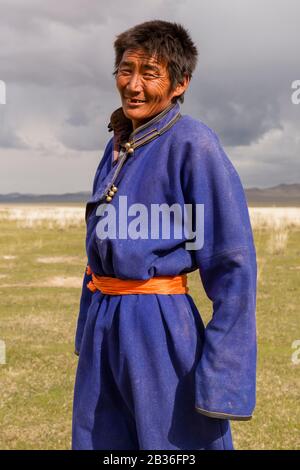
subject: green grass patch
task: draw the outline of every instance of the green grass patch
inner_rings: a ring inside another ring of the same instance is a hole
[[[1,399],[0,404],[0,449],[70,449],[73,388],[77,362],[77,357],[73,354],[75,329],[81,288],[42,286],[38,285],[55,276],[82,278],[85,262],[85,225],[63,229],[49,229],[46,225],[35,229],[19,228],[16,222],[2,220],[1,224],[0,243],[0,339],[5,340],[7,352],[7,363],[0,366]],[[270,254],[270,232],[258,229],[255,234],[259,271],[257,306],[258,350],[257,405],[253,419],[249,422],[233,422],[232,427],[235,447],[239,449],[300,449],[300,409],[299,405],[300,375],[300,366],[292,363],[292,342],[300,337],[299,306],[299,262],[300,230],[290,229],[286,247],[279,254]],[[203,290],[198,271],[189,275],[190,292],[205,322],[210,319],[212,307]],[[37,262],[41,257],[70,257],[69,262],[47,263]],[[8,260],[4,256],[15,257]]]

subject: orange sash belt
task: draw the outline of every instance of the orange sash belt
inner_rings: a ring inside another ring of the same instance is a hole
[[[115,295],[138,294],[184,294],[188,292],[187,281],[187,275],[185,274],[174,276],[159,276],[151,278],[147,280],[130,280],[132,279],[125,280],[111,277],[99,276],[95,275],[91,270],[87,265],[86,274],[92,274],[92,280],[87,285],[88,289],[94,292],[99,289],[103,294]]]

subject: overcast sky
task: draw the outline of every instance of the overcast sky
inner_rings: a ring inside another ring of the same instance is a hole
[[[199,50],[199,61],[181,109],[182,114],[188,114],[204,122],[218,134],[227,153],[240,174],[244,187],[265,187],[283,183],[300,182],[300,105],[291,104],[292,82],[300,79],[300,0],[149,0],[140,2],[131,0],[0,0],[0,79],[6,83],[6,104],[0,104],[0,192],[57,193],[90,190],[94,173],[110,135],[107,130],[110,114],[121,105],[112,74],[114,59],[113,42],[117,34],[141,22],[156,19],[179,22],[188,29]]]

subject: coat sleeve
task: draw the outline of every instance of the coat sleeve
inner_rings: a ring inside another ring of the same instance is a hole
[[[256,297],[256,254],[245,195],[238,174],[222,148],[216,134],[207,128],[191,142],[185,160],[184,180],[183,184],[187,200],[193,204],[204,204],[204,242],[201,249],[195,250],[193,254],[206,293],[213,305],[212,317],[206,328],[201,358],[195,369],[195,406],[197,411],[209,417],[242,420],[250,419],[255,406],[256,354],[256,332],[255,319]]]
[[[79,355],[81,343],[84,331],[87,315],[88,310],[91,303],[93,293],[87,288],[87,285],[92,279],[91,275],[86,273],[86,268],[84,273],[79,307],[79,311],[75,336],[75,354]],[[94,178],[93,184],[92,195],[96,192],[100,177],[104,176],[109,170],[111,166],[112,149],[113,137],[108,143],[104,152],[104,154],[97,168]]]
[[[78,317],[77,321],[77,325],[75,337],[75,355],[79,355],[81,343],[87,316],[87,312],[91,302],[92,297],[92,293],[87,287],[88,282],[92,280],[91,275],[87,275],[86,270],[83,276],[83,280],[81,294]]]

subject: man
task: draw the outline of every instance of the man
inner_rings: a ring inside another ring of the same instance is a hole
[[[73,418],[73,449],[232,449],[229,419],[250,420],[255,402],[255,376],[256,354],[255,319],[256,269],[255,250],[245,197],[238,175],[223,150],[215,133],[201,122],[180,114],[180,106],[196,65],[197,51],[186,30],[180,25],[158,20],[143,23],[119,35],[115,43],[116,84],[123,105],[112,114],[109,129],[114,131],[114,136],[108,143],[96,173],[91,197],[86,207],[88,268],[84,278],[76,338],[76,347],[79,358],[75,388]],[[204,244],[196,249],[187,248],[188,233],[184,231],[180,240],[175,233],[182,220],[174,217],[168,237],[159,230],[154,234],[142,217],[131,220],[131,226],[124,229],[125,222],[115,231],[112,213],[122,220],[123,214],[119,203],[125,199],[131,217],[136,215],[137,207],[145,207],[146,214],[152,214],[153,205],[163,205],[168,208],[192,209],[192,228],[195,228],[195,214],[199,205],[204,208]],[[206,329],[186,285],[186,274],[198,269],[206,293],[213,303],[213,316]]]

